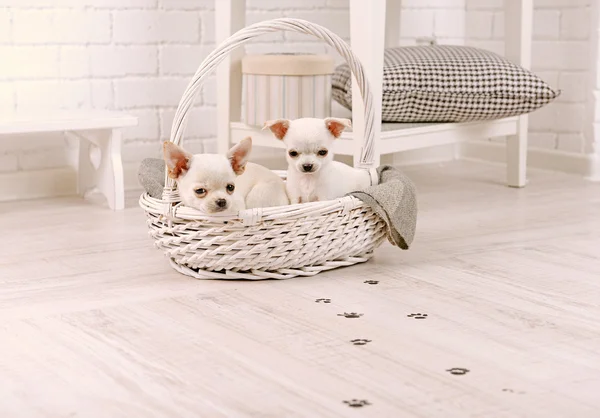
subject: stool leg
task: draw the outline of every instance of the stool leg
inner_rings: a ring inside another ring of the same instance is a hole
[[[527,166],[527,151],[528,129],[528,115],[523,115],[519,117],[517,135],[507,137],[507,183],[509,187],[521,188],[526,186],[527,180],[526,176]]]
[[[97,182],[97,186],[101,193],[106,197],[109,207],[113,210],[122,210],[124,207],[124,186],[123,169],[121,157],[121,133],[119,129],[113,129],[112,131],[108,131],[108,135],[103,135],[99,143],[101,154],[101,159],[96,178]]]
[[[375,112],[374,125],[375,140],[374,145],[374,168],[380,165],[381,103],[382,95],[383,60],[384,52],[386,13],[386,0],[350,0],[350,15],[351,45],[353,51],[363,64],[366,76],[370,83],[373,100],[373,111]],[[352,115],[354,158],[354,167],[359,164],[363,140],[363,132],[365,124],[363,113],[364,107],[357,83],[352,77]]]
[[[508,0],[504,2],[505,20],[505,54],[506,58],[526,69],[531,68],[532,35],[534,0]],[[526,170],[528,131],[528,115],[523,115],[518,118],[517,134],[507,138],[507,182],[509,187],[523,187],[527,184]]]
[[[79,157],[78,168],[77,191],[78,195],[84,196],[89,191],[96,186],[96,169],[93,164],[90,157],[90,152],[95,145],[91,143],[88,139],[80,136],[76,136],[79,140]]]

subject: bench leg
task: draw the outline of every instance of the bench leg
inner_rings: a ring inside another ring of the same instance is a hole
[[[108,136],[106,141],[100,144],[100,149],[102,156],[98,172],[98,188],[104,194],[107,199],[109,207],[113,210],[122,210],[124,207],[124,182],[123,169],[121,155],[121,131],[117,129],[113,129]]]
[[[386,10],[386,0],[350,0],[350,16],[351,42],[352,50],[362,62],[366,76],[370,83],[373,100],[373,110],[375,114],[374,123],[374,154],[373,159],[374,167],[378,167],[380,163],[381,109],[383,66],[385,36]],[[355,167],[359,165],[363,141],[363,133],[365,122],[363,114],[364,105],[355,79],[352,76],[352,114],[354,158],[353,162]],[[394,12],[392,4],[389,12]]]
[[[505,15],[505,57],[514,63],[526,69],[530,69],[531,65],[532,35],[534,0],[508,0],[503,2]],[[513,136],[509,136],[507,140],[507,182],[509,187],[525,187],[527,181],[526,176],[526,170],[528,130],[528,115],[523,115],[518,118],[517,133]]]
[[[79,160],[77,186],[77,193],[83,197],[92,189],[96,186],[96,168],[92,162],[90,155],[93,150],[97,148],[95,144],[91,142],[86,138],[79,135],[74,135],[79,141]]]
[[[509,187],[521,188],[526,186],[527,156],[528,128],[528,115],[521,115],[517,125],[517,131],[516,135],[510,136],[507,139],[507,183]]]
[[[106,197],[108,205],[112,210],[122,210],[124,207],[124,186],[123,169],[121,157],[121,133],[119,129],[113,129],[113,130],[100,132],[98,135],[91,135],[87,137],[78,136],[80,140],[79,165],[78,176],[78,193],[83,195],[91,189],[95,187]],[[91,155],[95,146],[99,152],[99,162],[96,167],[92,161]]]

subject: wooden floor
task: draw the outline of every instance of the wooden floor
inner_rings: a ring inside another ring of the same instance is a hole
[[[408,169],[421,191],[418,235],[411,251],[402,251],[385,244],[370,263],[288,281],[198,281],[175,273],[147,236],[144,216],[132,194],[126,211],[114,214],[97,203],[73,198],[0,205],[2,240],[0,256],[0,417],[208,417],[579,417],[600,417],[600,185],[559,174],[531,172],[529,187],[520,190],[503,187],[504,168],[463,162]],[[343,314],[356,312],[363,316],[346,318]]]

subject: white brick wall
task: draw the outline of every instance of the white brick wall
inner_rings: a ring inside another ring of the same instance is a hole
[[[5,43],[10,42],[11,38],[11,15],[7,9],[0,9],[0,42]]]
[[[159,141],[168,138],[173,115],[183,90],[200,63],[215,47],[214,0],[0,0],[0,109],[26,108],[33,106],[50,106],[72,108],[122,109],[139,117],[139,126],[124,131],[124,161],[136,162],[146,156],[159,156]],[[401,44],[414,44],[417,38],[437,36],[441,42],[460,43],[464,40],[465,0],[404,0],[400,39]],[[349,39],[349,21],[348,0],[247,0],[247,24],[279,17],[298,17],[325,25],[343,37]],[[74,162],[73,148],[62,138],[37,136],[12,141],[10,147],[0,145],[0,172],[58,167]],[[213,150],[216,131],[216,80],[212,76],[206,84],[192,112],[186,138],[193,151]],[[311,38],[291,33],[277,33],[257,39],[248,46],[249,52],[297,51],[324,52],[331,49]]]
[[[75,44],[98,43],[108,43],[111,37],[110,30],[110,13],[106,11],[88,11],[68,9],[55,13],[48,10],[13,9],[12,8],[12,38],[15,44],[38,44],[42,45],[53,44]]]
[[[158,64],[161,75],[187,75],[194,74],[200,64],[210,53],[214,48],[213,46],[191,45],[161,45],[159,48],[159,59]]]
[[[0,9],[0,110],[43,105],[70,108],[92,107],[104,109],[123,109],[139,117],[140,126],[125,130],[124,159],[133,162],[159,153],[159,141],[168,138],[172,117],[182,92],[202,60],[215,46],[214,0],[1,0]],[[589,65],[589,0],[535,0],[533,70],[563,93],[556,103],[531,115],[531,146],[584,153],[582,110],[588,89],[586,78]],[[503,53],[504,19],[501,0],[403,0],[399,44],[408,45],[423,37],[436,37],[439,43],[470,44]],[[297,17],[323,24],[345,38],[349,38],[349,21],[348,0],[248,0],[247,23],[279,17]],[[73,150],[64,140],[38,141],[35,149],[28,148],[29,141],[16,141],[11,147],[0,147],[0,171],[7,172],[60,166],[73,163]],[[207,82],[193,110],[187,137],[193,151],[214,150],[216,86],[214,76]],[[331,51],[328,47],[308,37],[290,33],[277,33],[257,39],[248,46],[249,52],[299,51],[318,52]]]
[[[534,148],[555,149],[567,152],[584,153],[585,104],[588,87],[590,59],[590,10],[591,0],[534,0],[534,14],[532,64],[532,70],[555,88],[562,90],[561,96],[552,104],[532,114],[530,118],[530,146]],[[465,43],[503,53],[504,17],[501,0],[467,0],[467,38]],[[491,18],[491,31],[489,24]]]
[[[91,46],[86,49],[87,55],[81,55],[82,66],[88,63],[91,72],[96,78],[108,77],[145,76],[156,75],[158,72],[158,52],[156,47],[143,45],[127,46],[101,45],[103,46]]]
[[[130,45],[135,44],[180,43],[195,43],[200,41],[200,21],[195,11],[171,11],[167,12],[160,10],[132,10],[128,11],[116,11],[112,13],[113,25],[113,43],[118,44]]]

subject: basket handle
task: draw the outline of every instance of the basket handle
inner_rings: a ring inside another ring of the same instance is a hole
[[[333,32],[319,25],[304,20],[292,18],[281,18],[259,22],[240,30],[224,41],[206,57],[199,67],[192,80],[188,85],[179,103],[172,126],[170,141],[176,144],[180,144],[186,126],[190,108],[193,104],[205,78],[220,64],[227,54],[255,37],[265,34],[280,31],[291,31],[315,36],[335,48],[348,64],[357,82],[364,105],[365,114],[364,139],[359,162],[359,168],[369,168],[373,167],[374,117],[373,100],[369,83],[364,74],[362,65],[345,41]],[[163,198],[170,194],[173,199],[175,181],[165,175],[165,192]]]

